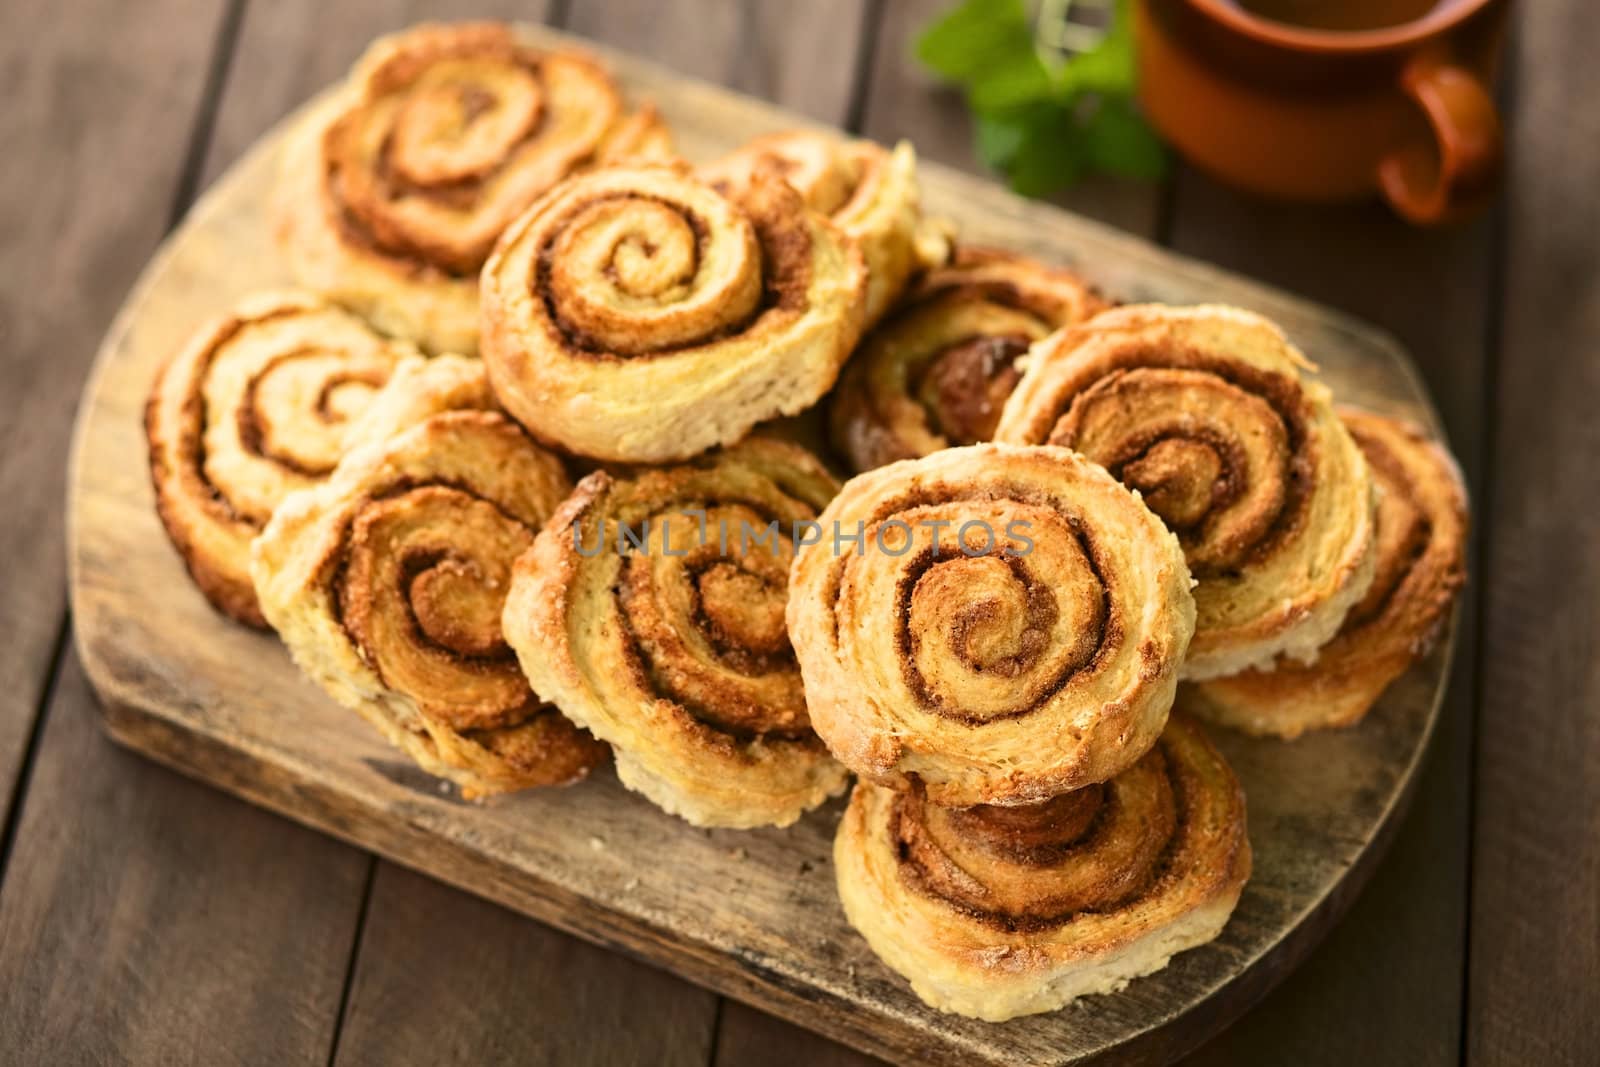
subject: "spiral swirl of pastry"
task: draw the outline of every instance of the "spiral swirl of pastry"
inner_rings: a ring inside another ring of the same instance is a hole
[[[950,267],[933,271],[893,314],[866,337],[845,369],[831,407],[831,430],[834,444],[858,471],[992,438],[1005,401],[1021,375],[1016,361],[1030,346],[1058,328],[1080,322],[1106,306],[1077,276],[1008,253],[963,247]]]
[[[1350,725],[1360,720],[1389,685],[1433,646],[1453,599],[1465,581],[1466,495],[1459,470],[1448,453],[1413,425],[1352,408],[1340,408],[1340,416],[1364,454],[1378,488],[1375,577],[1366,594],[1349,613],[1339,634],[1321,650],[1312,666],[1281,660],[1269,671],[1254,670],[1185,687],[1180,700],[1204,718],[1254,734],[1294,738],[1306,730]]]
[[[619,778],[661,807],[698,825],[737,827],[786,825],[843,788],[848,778],[811,731],[802,684],[785,629],[784,614],[796,526],[814,520],[838,486],[812,454],[786,442],[756,437],[684,465],[618,478],[601,471],[587,476],[517,564],[505,608],[504,630],[533,686],[614,748]]]
[[[1280,654],[1307,661],[1336,633],[1348,610],[1364,596],[1373,576],[1373,492],[1365,460],[1334,412],[1327,388],[1301,376],[1312,368],[1276,327],[1252,313],[1216,306],[1176,308],[1153,306],[1116,308],[1042,342],[1030,352],[1026,371],[1004,410],[995,439],[1016,444],[1060,444],[1101,464],[1130,488],[1178,535],[1196,581],[1197,629],[1183,672],[1187,678],[1209,678],[1269,664]]]
[[[500,232],[536,199],[568,175],[597,163],[624,158],[665,158],[670,152],[665,129],[652,107],[627,117],[620,91],[604,68],[580,52],[540,50],[520,41],[511,27],[494,23],[423,24],[373,44],[340,93],[309,120],[287,155],[281,233],[291,267],[302,282],[355,308],[386,332],[414,339],[429,351],[476,351],[477,275]]]
[[[811,209],[831,218],[862,249],[868,272],[865,320],[869,325],[883,316],[917,272],[945,261],[949,252],[948,241],[938,226],[924,223],[920,213],[920,194],[915,175],[915,153],[909,142],[902,142],[892,151],[870,141],[849,140],[817,131],[795,130],[761,136],[702,170],[703,178],[722,189],[737,189],[747,185],[756,172],[776,174],[797,190]]]
[[[264,613],[302,669],[344,705],[361,714],[424,769],[456,782],[469,797],[580,779],[604,756],[604,748],[533,694],[500,630],[500,617],[513,563],[570,488],[560,462],[532,442],[511,419],[494,410],[449,410],[434,414],[388,438],[375,437],[350,452],[327,483],[288,498],[253,546],[252,571]],[[438,372],[408,379],[419,391],[439,382]],[[476,362],[457,361],[453,370],[468,375]],[[452,388],[445,382],[434,395],[446,404]],[[386,407],[426,407],[426,397]]]
[[[910,981],[918,996],[935,1009],[995,1021],[1057,1009],[1079,996],[1110,991],[1165,966],[1172,955],[1213,940],[1227,923],[1252,868],[1243,792],[1229,767],[1196,727],[1174,716],[1152,750],[1112,780],[1026,807],[947,809],[932,805],[920,789],[895,792],[864,781],[857,785],[835,841],[836,880],[847,917],[883,961]]]
[[[540,438],[585,456],[629,462],[674,461],[738,439],[760,420],[806,408],[825,393],[859,334],[864,272],[859,253],[824,219],[807,210],[791,187],[760,175],[735,198],[725,197],[677,167],[613,167],[576,178],[553,190],[507,231],[483,274],[484,354],[495,389],[507,409]]]
[[[156,379],[145,412],[151,471],[159,515],[199,588],[216,608],[240,622],[265,627],[248,571],[249,544],[288,493],[316,484],[330,473],[347,447],[351,424],[412,348],[380,337],[357,318],[305,293],[259,293],[199,330]]]
[[[877,469],[849,481],[822,516],[823,541],[800,548],[792,573],[787,625],[802,670],[813,726],[839,760],[865,778],[893,786],[913,776],[925,786],[930,803],[949,805],[1029,803],[1112,777],[1140,757],[1158,735],[1167,716],[1195,618],[1189,578],[1177,541],[1148,509],[1100,468],[1065,449],[985,445],[952,449]]]

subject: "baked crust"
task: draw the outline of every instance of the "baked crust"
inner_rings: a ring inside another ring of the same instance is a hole
[[[615,167],[574,178],[547,195],[507,231],[483,272],[483,353],[495,389],[506,409],[542,440],[584,456],[626,462],[676,461],[743,437],[759,421],[807,408],[827,391],[860,331],[865,272],[860,253],[831,223],[806,208],[795,191],[779,179],[758,174],[735,198],[725,197],[678,166]]]
[[[1196,581],[1197,627],[1183,676],[1201,680],[1269,664],[1280,655],[1307,662],[1335,635],[1348,612],[1365,594],[1374,574],[1374,492],[1365,460],[1334,411],[1327,388],[1303,376],[1313,368],[1276,327],[1253,313],[1217,305],[1181,308],[1146,305],[1114,309],[1041,342],[1026,356],[1027,368],[1003,413],[995,439],[1019,444],[1046,443],[1069,447],[1102,464],[1143,498],[1179,536]]]
[[[894,787],[918,778],[932,804],[1025,804],[1110,778],[1141,757],[1164,724],[1195,621],[1189,574],[1177,542],[1152,513],[1102,469],[1065,449],[986,444],[946,450],[852,478],[820,518],[826,539],[799,550],[792,572],[787,625],[804,677],[812,723],[838,759],[862,777]],[[829,544],[835,530],[863,535],[856,544]]]
[[[868,278],[864,322],[868,325],[879,321],[918,273],[946,262],[951,248],[944,225],[922,219],[913,147],[903,140],[892,151],[871,141],[847,139],[813,130],[790,130],[757,137],[729,155],[700,170],[703,179],[729,192],[746,186],[756,172],[775,173],[799,192],[809,208],[830,218],[863,252]]]
[[[1352,609],[1338,635],[1321,649],[1314,665],[1280,659],[1270,671],[1257,670],[1183,687],[1179,700],[1203,718],[1250,733],[1291,739],[1308,730],[1347,726],[1361,720],[1385,689],[1433,647],[1455,596],[1466,580],[1467,497],[1460,471],[1450,455],[1417,426],[1351,407],[1340,407],[1339,414],[1366,458],[1379,492],[1376,525],[1376,578],[1363,599]]]
[[[199,588],[217,609],[244,624],[265,627],[248,571],[249,544],[287,494],[325,479],[349,444],[350,427],[399,362],[415,351],[409,345],[387,341],[353,316],[307,293],[270,292],[253,295],[198,330],[158,375],[146,404],[145,419],[151,474],[159,517]]]
[[[1083,321],[1107,306],[1077,275],[1001,251],[962,246],[950,266],[932,271],[861,343],[845,369],[829,409],[832,442],[858,471],[992,438],[1005,401],[1020,376],[1019,357],[1054,330]]]
[[[504,613],[504,631],[535,688],[614,748],[619,779],[661,807],[697,825],[735,827],[787,825],[846,786],[847,776],[811,730],[801,680],[783,626],[794,523],[813,520],[838,486],[814,456],[790,443],[757,437],[685,465],[616,476],[599,470],[585,478],[516,565]],[[624,554],[624,526],[646,546]],[[764,536],[769,522],[778,525],[769,542]]]
[[[1213,940],[1227,923],[1252,868],[1243,793],[1230,769],[1196,727],[1174,716],[1151,752],[1110,781],[1027,808],[938,809],[919,791],[895,792],[864,781],[858,783],[836,837],[834,855],[838,888],[847,918],[888,966],[909,980],[918,997],[938,1010],[995,1021],[1058,1009],[1080,996],[1114,991],[1165,966],[1173,955]]]
[[[381,444],[405,430],[437,414],[452,411],[500,411],[480,359],[455,355],[444,355],[428,358],[412,355],[396,364],[385,386],[377,392],[361,414],[351,424],[346,445],[348,451]]]
[[[521,42],[511,27],[495,23],[426,23],[374,42],[333,97],[309,117],[286,149],[278,211],[280,240],[297,280],[355,309],[385,332],[412,339],[428,351],[472,353],[478,348],[477,274],[501,231],[533,201],[568,175],[601,162],[671,156],[668,134],[653,106],[628,116],[620,91],[600,63],[577,51],[546,51]]]
[[[577,780],[604,758],[605,749],[531,691],[500,631],[500,615],[512,564],[570,487],[559,461],[534,443],[504,413],[477,408],[428,412],[442,404],[475,403],[484,395],[480,363],[450,358],[418,368],[396,384],[409,395],[380,398],[368,439],[350,452],[326,484],[290,496],[253,546],[251,570],[264,612],[299,666],[342,704],[356,711],[426,770],[456,782],[469,797]]]

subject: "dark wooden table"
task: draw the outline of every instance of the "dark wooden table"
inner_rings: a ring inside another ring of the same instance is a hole
[[[195,784],[115,748],[105,737],[70,640],[63,581],[62,467],[77,395],[98,339],[149,254],[195,196],[274,120],[343,71],[370,37],[425,17],[460,17],[457,6],[420,0],[0,0],[0,535],[9,548],[0,588],[0,1054],[4,1063],[432,1063],[851,1064],[864,1057],[670,976],[565,936]],[[1521,4],[1503,92],[1513,155],[1507,191],[1492,216],[1451,232],[1411,231],[1374,206],[1312,210],[1245,199],[1182,167],[1163,185],[1091,184],[1063,199],[1072,209],[1363,316],[1397,333],[1423,368],[1474,490],[1474,571],[1446,716],[1416,801],[1386,862],[1326,944],[1258,1008],[1194,1056],[1195,1063],[1594,1063],[1600,1055],[1600,68],[1600,24],[1589,0]],[[480,13],[548,22],[883,140],[911,137],[925,156],[973,168],[967,122],[957,99],[932,87],[908,56],[908,40],[942,0],[571,0],[490,0]]]

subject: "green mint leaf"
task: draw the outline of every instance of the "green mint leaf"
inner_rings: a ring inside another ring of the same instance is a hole
[[[1067,116],[1055,104],[1043,103],[1004,113],[978,114],[975,128],[977,152],[987,165],[1005,174],[1014,190],[1027,196],[1041,196],[1070,184],[1080,176],[1083,168],[1082,151]]]
[[[1133,105],[1137,65],[1133,42],[1131,0],[1118,0],[1110,30],[1093,48],[1049,64],[1041,57],[1024,0],[966,0],[929,26],[916,43],[916,55],[928,68],[963,87],[974,118],[975,149],[986,165],[1004,174],[1017,192],[1036,197],[1070,184],[1088,170],[1145,179],[1157,177],[1165,170],[1166,152]]]
[[[916,42],[915,53],[920,62],[947,79],[964,83],[980,80],[993,72],[1002,71],[1025,53],[1037,63],[1030,24],[1022,0],[968,0],[930,25]]]
[[[1038,101],[1050,99],[1055,91],[1055,85],[1049,73],[1030,46],[1027,52],[988,70],[979,78],[970,82],[968,88],[968,102],[974,111],[989,112],[1011,109]]]
[[[1026,135],[1026,123],[1013,115],[989,115],[977,113],[974,122],[974,134],[976,153],[987,168],[1003,172],[1007,170],[1016,156]]]
[[[1094,170],[1134,178],[1152,180],[1160,177],[1165,171],[1167,159],[1163,145],[1143,119],[1130,99],[1104,96],[1097,101],[1091,113],[1083,123],[1081,137],[1088,165]]]
[[[1094,48],[1071,57],[1063,65],[1059,73],[1059,79],[1064,93],[1088,92],[1113,96],[1130,96],[1134,95],[1137,68],[1133,32],[1133,16],[1130,0],[1118,0],[1108,32]]]

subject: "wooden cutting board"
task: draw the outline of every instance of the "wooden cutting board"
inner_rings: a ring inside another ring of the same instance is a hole
[[[205,195],[148,266],[111,328],[81,402],[71,465],[69,546],[73,616],[83,661],[103,703],[107,728],[117,740],[168,765],[430,875],[891,1060],[921,1064],[1147,1063],[1169,1061],[1228,1024],[1300,961],[1349,904],[1382,853],[1408,797],[1440,707],[1451,640],[1393,686],[1361,727],[1286,744],[1216,736],[1246,788],[1255,873],[1223,936],[1117,994],[1088,998],[1058,1013],[993,1025],[939,1014],[924,1007],[846,924],[834,891],[830,857],[839,800],[783,831],[705,831],[685,824],[621,788],[609,770],[576,787],[471,804],[418,770],[296,672],[275,639],[232,624],[213,613],[194,589],[155,517],[140,418],[155,370],[197,324],[250,290],[289,282],[270,241],[266,210],[283,128],[265,138]],[[965,240],[1017,250],[1075,267],[1117,299],[1235,303],[1273,317],[1315,359],[1340,398],[1439,427],[1415,370],[1392,338],[1342,316],[945,168],[922,165],[926,210],[956,219]],[[607,57],[630,91],[656,99],[686,157],[707,160],[758,133],[813,122],[618,54]],[[536,41],[566,41],[548,30],[526,29]]]

